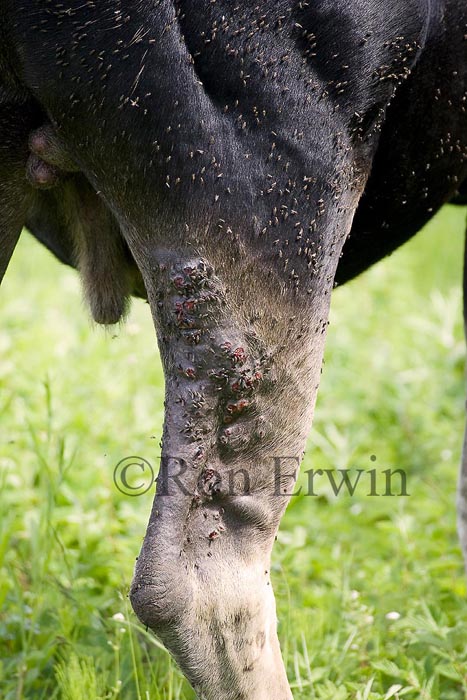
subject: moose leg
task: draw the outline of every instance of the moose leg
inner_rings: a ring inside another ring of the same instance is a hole
[[[4,192],[4,187],[0,186],[0,199],[2,202],[0,214],[0,285],[1,283],[17,243],[22,229],[22,221],[20,216],[18,216],[14,208],[13,202],[8,202],[8,192]]]
[[[464,436],[461,466],[458,482],[457,507],[457,517],[459,538],[467,570],[467,425]],[[464,272],[463,291],[464,299],[463,303],[464,325],[465,332],[467,338],[467,230],[466,233],[466,239],[464,255]]]
[[[166,378],[165,420],[161,466],[153,509],[131,589],[131,602],[139,618],[163,640],[200,696],[206,700],[290,700],[292,696],[286,678],[277,636],[275,605],[270,576],[270,556],[277,529],[293,488],[311,420],[321,364],[329,295],[323,294],[311,313],[291,292],[279,296],[251,265],[240,274],[187,251],[151,253],[143,272],[156,327]]]
[[[30,201],[31,191],[26,181],[24,170],[27,154],[27,136],[32,118],[28,116],[27,105],[2,103],[2,87],[0,84],[0,285],[3,278],[20,235],[26,216],[26,212]]]

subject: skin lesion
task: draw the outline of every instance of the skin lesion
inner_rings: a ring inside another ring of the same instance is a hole
[[[218,446],[224,450],[233,449],[240,438],[237,422],[242,421],[245,429],[248,417],[255,414],[255,397],[271,383],[272,358],[256,339],[255,348],[232,324],[224,289],[204,259],[174,265],[168,275],[168,292],[160,290],[157,295],[157,316],[162,349],[166,348],[170,363],[176,370],[177,384],[186,386],[186,394],[180,394],[180,400],[193,425],[199,425],[202,414],[207,408],[209,394],[216,397],[216,418],[218,425]],[[184,429],[185,435],[192,435],[188,422]]]

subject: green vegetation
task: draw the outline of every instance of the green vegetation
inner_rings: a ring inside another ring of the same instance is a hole
[[[335,294],[320,396],[304,469],[376,469],[384,491],[383,469],[405,469],[410,497],[367,497],[367,487],[335,497],[326,476],[315,479],[317,497],[294,497],[283,522],[275,552],[273,569],[284,655],[296,700],[371,700],[389,698],[458,700],[467,698],[467,612],[466,585],[455,529],[455,489],[464,421],[464,348],[461,313],[461,275],[465,210],[448,208],[410,244]],[[151,507],[151,493],[134,499],[121,494],[113,484],[113,468],[120,459],[135,454],[157,463],[163,408],[162,376],[148,306],[136,301],[127,324],[110,332],[92,327],[82,303],[77,274],[61,265],[25,233],[0,293],[0,697],[4,700],[95,700],[188,700],[195,697],[159,643],[137,623],[125,596]]]

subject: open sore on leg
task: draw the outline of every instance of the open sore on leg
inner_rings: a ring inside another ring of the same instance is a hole
[[[166,375],[166,404],[162,462],[158,482],[158,491],[132,585],[131,600],[137,615],[164,641],[201,697],[207,700],[289,700],[291,696],[281,658],[276,629],[275,603],[269,576],[271,547],[294,481],[293,474],[302,455],[311,417],[321,361],[323,318],[311,337],[311,319],[286,297],[275,299],[275,318],[264,312],[268,290],[252,280],[247,294],[243,291],[248,280],[229,279],[228,286],[207,260],[165,254],[145,280],[157,330]],[[287,458],[289,478],[277,479],[278,458]]]

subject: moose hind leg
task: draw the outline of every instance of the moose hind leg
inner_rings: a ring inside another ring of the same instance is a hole
[[[27,136],[36,117],[34,106],[27,102],[8,102],[8,91],[4,91],[0,80],[0,285],[17,243],[25,221],[32,193],[24,175],[25,164],[27,157]]]
[[[203,700],[292,700],[279,648],[274,598],[270,578],[270,555],[279,522],[288,501],[309,428],[321,363],[323,321],[310,325],[309,309],[301,309],[296,297],[275,295],[257,280],[262,277],[247,267],[243,276],[189,250],[151,253],[144,276],[159,340],[166,381],[165,419],[161,465],[157,493],[141,554],[138,559],[130,599],[138,617],[164,641]],[[270,298],[274,298],[274,316],[269,312]]]

